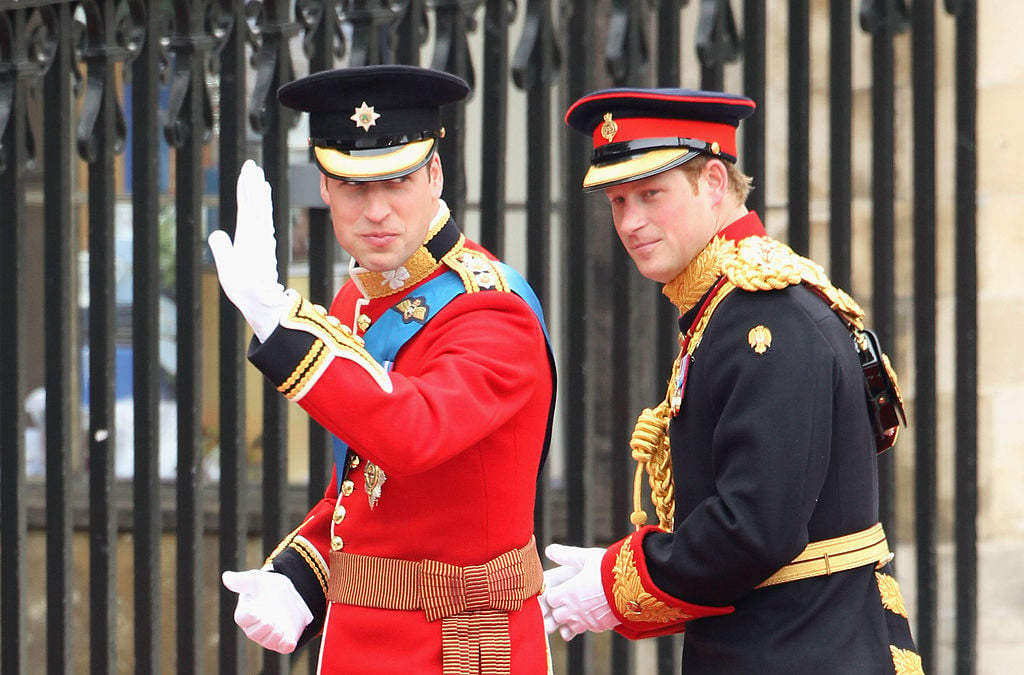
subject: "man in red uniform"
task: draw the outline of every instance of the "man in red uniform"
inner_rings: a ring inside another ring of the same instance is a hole
[[[684,631],[682,663],[685,674],[921,673],[921,662],[911,638],[904,605],[889,564],[891,555],[878,518],[877,451],[892,446],[902,410],[893,376],[854,300],[830,283],[821,267],[768,236],[758,217],[744,206],[751,180],[736,168],[736,128],[755,109],[751,99],[722,93],[674,89],[612,89],[585,95],[568,110],[567,124],[593,138],[594,151],[583,189],[605,191],[617,234],[642,275],[664,285],[663,293],[679,308],[680,351],[662,404],[641,414],[630,446],[639,465],[634,484],[634,533],[604,549],[549,545],[546,555],[563,566],[547,571],[546,625],[568,639],[581,632],[613,629],[632,639]],[[646,468],[658,524],[649,526],[639,500]]]
[[[247,161],[238,180],[239,218],[233,242],[223,231],[209,237],[222,287],[256,332],[248,357],[280,390],[336,436],[334,476],[323,499],[257,570],[224,573],[224,585],[240,594],[234,618],[249,637],[269,649],[287,653],[322,631],[319,672],[396,674],[463,673],[546,673],[550,670],[547,640],[538,600],[543,575],[533,536],[535,485],[548,440],[554,393],[554,371],[538,301],[522,277],[461,234],[441,197],[444,176],[435,145],[443,135],[439,108],[469,95],[465,81],[445,73],[408,66],[369,66],[316,73],[283,86],[277,94],[283,105],[309,113],[310,142],[321,173],[320,192],[331,212],[336,238],[352,258],[350,277],[327,311],[278,284],[269,189],[258,166]]]

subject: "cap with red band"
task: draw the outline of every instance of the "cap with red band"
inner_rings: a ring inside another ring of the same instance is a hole
[[[740,121],[754,113],[755,105],[750,98],[726,93],[683,89],[637,89],[619,88],[594,92],[576,101],[566,113],[566,122],[573,128],[593,137],[594,148],[591,163],[583,185],[585,191],[595,190],[650,176],[680,165],[701,154],[711,155],[736,163],[736,131]]]

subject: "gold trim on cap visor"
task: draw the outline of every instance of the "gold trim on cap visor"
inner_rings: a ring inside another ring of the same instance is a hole
[[[588,170],[583,182],[583,190],[592,191],[638,178],[650,176],[679,164],[689,155],[694,157],[699,153],[687,148],[673,148],[647,152],[639,156],[605,164],[593,165]]]
[[[399,146],[394,149],[358,155],[354,155],[338,149],[314,146],[314,152],[317,162],[324,173],[342,180],[366,180],[396,178],[408,174],[424,165],[431,155],[434,148],[435,139],[429,138]]]

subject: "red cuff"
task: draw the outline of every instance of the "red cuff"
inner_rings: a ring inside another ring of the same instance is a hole
[[[679,600],[656,587],[649,575],[642,545],[643,537],[652,532],[662,532],[658,527],[648,526],[608,547],[602,561],[602,584],[612,610],[622,623],[614,630],[631,640],[683,632],[687,621],[697,618],[727,614],[734,610],[733,606],[719,607],[698,605]]]

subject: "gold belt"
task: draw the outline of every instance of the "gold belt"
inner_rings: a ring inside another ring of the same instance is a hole
[[[787,564],[758,586],[759,588],[817,576],[828,575],[873,563],[879,568],[889,562],[893,556],[889,549],[882,524],[877,522],[874,526],[851,534],[811,543],[791,562]]]
[[[519,609],[523,601],[538,594],[543,582],[543,569],[533,537],[523,548],[509,551],[481,565],[462,567],[432,560],[418,562],[332,551],[330,555],[330,575],[327,598],[331,602],[391,610],[423,610],[427,621],[442,620],[443,673],[479,673],[483,675],[509,675],[511,671],[511,645],[508,626],[508,613]]]

